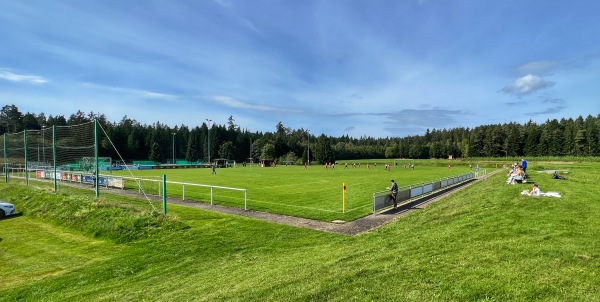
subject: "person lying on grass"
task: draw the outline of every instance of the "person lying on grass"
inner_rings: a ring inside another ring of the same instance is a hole
[[[521,195],[530,196],[548,196],[560,198],[561,197],[560,193],[556,192],[541,192],[537,184],[535,183],[534,183],[531,190],[523,190],[521,193]]]

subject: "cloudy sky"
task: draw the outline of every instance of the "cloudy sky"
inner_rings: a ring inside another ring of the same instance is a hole
[[[420,135],[426,130],[514,122],[521,123],[600,114],[600,1],[382,0],[126,0],[60,0],[0,0],[0,106],[14,104],[24,113],[69,116],[77,111],[103,113],[111,121],[120,121],[125,115],[145,125],[160,122],[173,127],[177,125],[197,126],[209,119],[223,125],[231,115],[240,127],[252,131],[274,131],[278,121],[293,129],[309,129],[314,134],[385,137]]]

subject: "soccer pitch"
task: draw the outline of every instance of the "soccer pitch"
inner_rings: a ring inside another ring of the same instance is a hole
[[[350,221],[371,214],[373,193],[386,190],[393,178],[400,187],[417,184],[423,182],[466,173],[471,171],[467,164],[454,166],[450,169],[440,161],[435,165],[422,165],[416,162],[414,170],[403,165],[393,166],[387,171],[383,162],[376,165],[371,162],[369,167],[363,162],[355,167],[349,162],[347,169],[343,163],[336,165],[335,169],[312,165],[306,169],[302,166],[293,165],[289,166],[266,167],[252,166],[217,169],[214,176],[211,169],[202,168],[196,169],[173,169],[113,171],[113,175],[130,176],[155,180],[152,185],[145,185],[148,194],[157,194],[158,181],[164,173],[167,180],[167,197],[172,198],[182,198],[185,194],[185,199],[202,202],[210,202],[210,188],[172,183],[177,182],[247,189],[247,209],[326,221],[339,220]],[[214,188],[213,202],[220,205],[244,208],[244,192]],[[128,189],[136,190],[135,182],[126,180],[125,185]],[[346,185],[345,201],[343,205],[343,184]]]

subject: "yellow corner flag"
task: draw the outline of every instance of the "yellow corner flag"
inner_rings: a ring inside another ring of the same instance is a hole
[[[346,186],[344,182],[343,185],[343,189],[342,208],[343,211],[341,212],[345,213],[345,200]]]

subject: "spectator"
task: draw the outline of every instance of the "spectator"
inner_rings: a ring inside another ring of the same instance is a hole
[[[566,178],[560,175],[558,175],[556,171],[555,171],[552,176],[553,179],[567,180]]]
[[[397,184],[392,178],[390,187],[388,188],[390,191],[390,196],[394,204],[393,208],[396,209],[397,207],[397,199],[398,188]]]
[[[561,196],[561,194],[557,192],[541,192],[537,184],[534,183],[532,188],[530,191],[526,190],[522,191],[521,194],[527,196],[547,196],[560,198]]]
[[[519,165],[515,166],[513,170],[509,173],[508,178],[506,183],[509,184],[515,184],[515,182],[516,178],[520,176],[522,172],[522,171]]]
[[[522,195],[531,196],[540,196],[540,191],[538,185],[534,183],[531,190],[524,190],[522,191]]]

